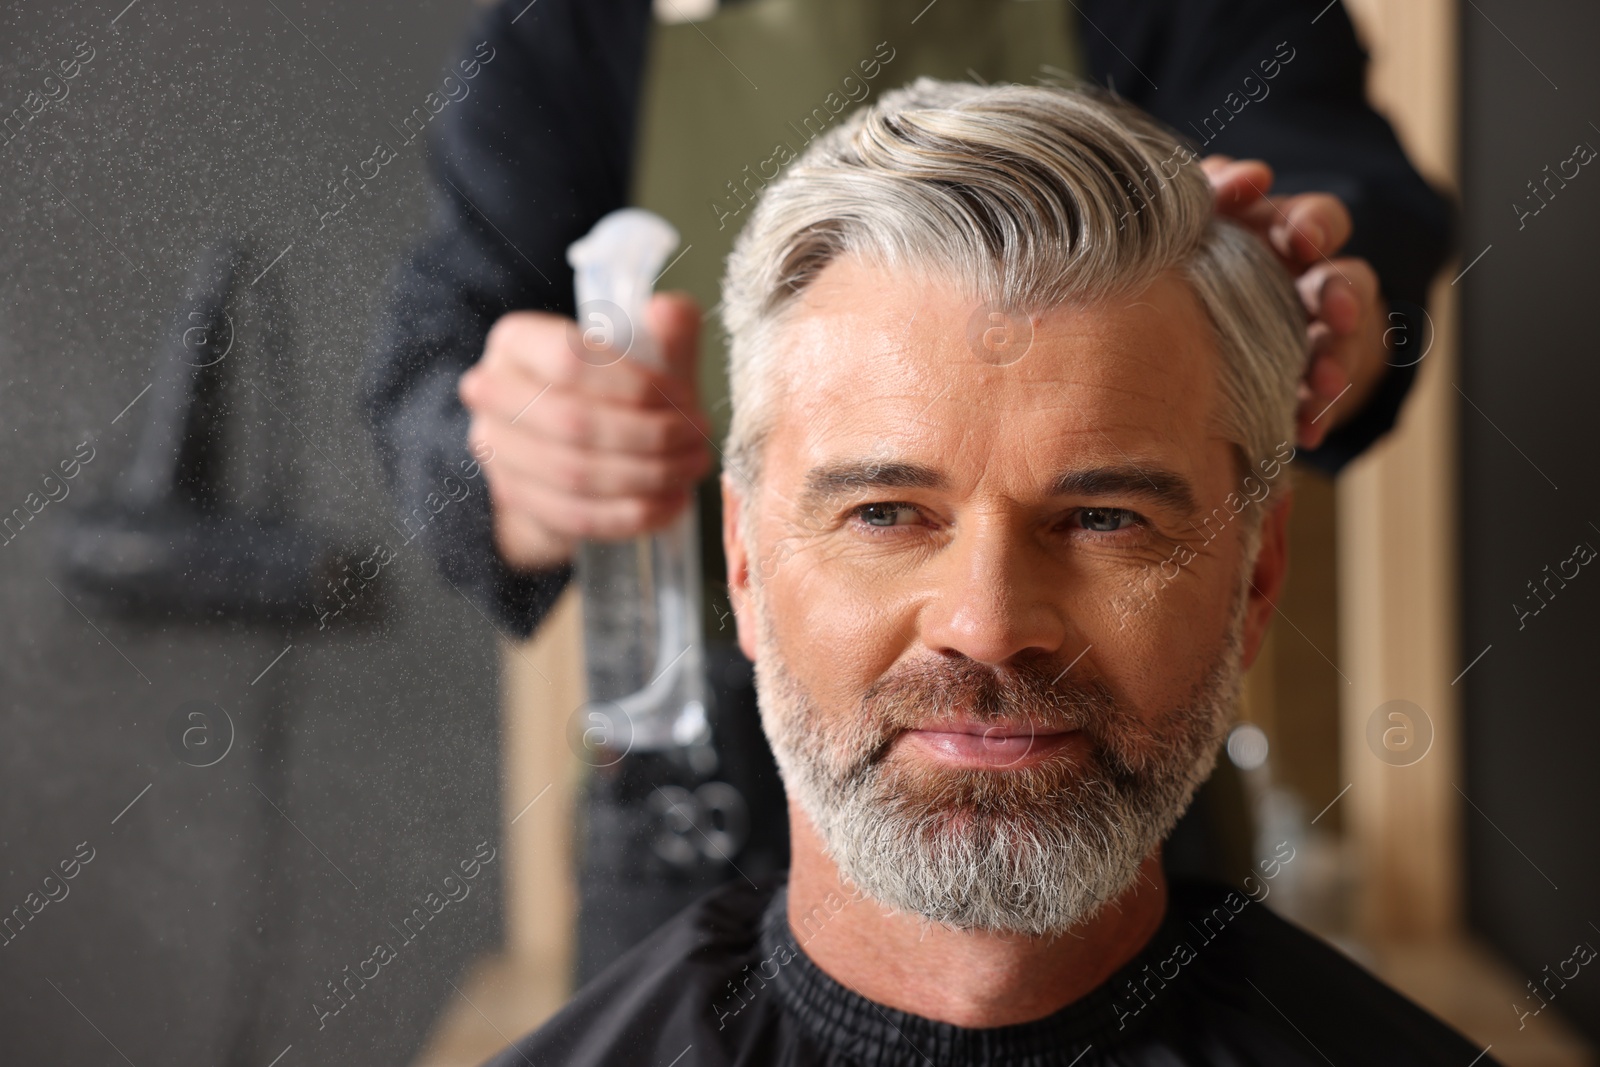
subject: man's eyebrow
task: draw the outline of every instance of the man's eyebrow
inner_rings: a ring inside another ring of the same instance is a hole
[[[1189,516],[1198,509],[1189,480],[1174,472],[1159,468],[1128,465],[1077,469],[1061,473],[1051,482],[1050,493],[1054,496],[1132,496],[1163,504]],[[813,467],[806,475],[800,501],[815,508],[834,498],[865,489],[917,488],[939,490],[949,485],[945,477],[938,469],[914,463],[861,460],[848,460]]]
[[[1172,508],[1184,515],[1193,515],[1198,509],[1194,492],[1189,481],[1181,475],[1164,469],[1129,465],[1080,469],[1063,472],[1051,483],[1054,495],[1100,496],[1131,496],[1140,497]]]
[[[886,462],[867,460],[849,460],[816,466],[807,473],[801,496],[802,503],[812,506],[820,505],[834,498],[866,488],[905,488],[944,489],[948,484],[943,474],[933,468],[909,462]]]

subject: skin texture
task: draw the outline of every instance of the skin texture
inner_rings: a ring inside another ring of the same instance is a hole
[[[1202,515],[1236,491],[1244,472],[1217,428],[1220,363],[1200,306],[1184,282],[1169,274],[1132,299],[1086,308],[1060,307],[1035,318],[1032,345],[1021,359],[1001,367],[975,359],[964,330],[976,304],[943,279],[890,274],[847,258],[829,265],[802,297],[787,326],[774,432],[754,497],[753,543],[746,543],[738,518],[747,486],[724,475],[724,541],[741,648],[752,659],[773,648],[831,723],[844,724],[875,680],[914,660],[967,658],[1000,671],[1019,657],[1056,656],[1081,680],[1098,680],[1148,724],[1185,697],[1222,645],[1244,562],[1244,521],[1231,522],[1208,544],[1183,506],[1154,497],[1137,477],[1119,490],[1054,495],[1049,486],[1059,472],[1089,467],[1168,472],[1184,485]],[[1124,895],[1066,936],[1049,939],[959,931],[888,911],[844,885],[805,814],[792,805],[791,925],[818,908],[833,916],[806,943],[806,951],[828,974],[875,1001],[959,1025],[987,1027],[1039,1018],[1084,995],[1140,949],[1159,923],[1167,899],[1156,849]],[[1287,493],[1266,498],[1262,542],[1242,623],[1245,665],[1259,649],[1285,569]],[[921,464],[943,475],[943,488],[850,485],[844,495],[818,501],[804,494],[808,472],[823,465],[858,459]],[[1113,603],[1144,566],[1155,566],[1183,543],[1195,556],[1152,606],[1128,620]],[[885,758],[919,761],[934,774],[947,753],[904,733]],[[1106,531],[1106,508],[1136,513],[1143,522]],[[852,901],[833,913],[828,894]]]
[[[581,351],[569,319],[541,312],[513,312],[496,322],[481,358],[460,380],[459,396],[472,417],[469,441],[482,457],[493,503],[496,547],[508,565],[535,570],[571,560],[577,539],[623,540],[670,525],[711,463],[710,422],[698,403],[694,388],[700,314],[686,293],[657,294],[650,306],[648,326],[667,351],[669,371],[659,375],[626,358],[612,362]],[[1360,410],[1385,372],[1384,310],[1375,273],[1364,260],[1335,256],[1350,236],[1350,215],[1340,200],[1322,193],[1270,198],[1272,171],[1264,163],[1211,157],[1201,162],[1212,180],[1217,211],[1248,225],[1273,247],[1298,282],[1315,350],[1299,396],[1297,446],[1314,449],[1332,429]]]

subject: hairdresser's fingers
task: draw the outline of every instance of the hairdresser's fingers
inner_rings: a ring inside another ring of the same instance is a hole
[[[700,437],[673,451],[617,452],[569,446],[541,436],[528,428],[478,416],[470,423],[469,436],[475,455],[490,457],[482,462],[498,506],[519,506],[531,496],[522,489],[543,489],[544,493],[531,498],[540,501],[558,495],[617,502],[690,490],[711,467],[710,450]],[[560,511],[537,510],[523,516],[551,528],[561,529],[564,516]]]
[[[546,566],[569,559],[572,546],[578,539],[620,540],[654,531],[682,512],[706,464],[694,456],[638,467],[609,458],[597,465],[589,465],[581,456],[568,463],[546,461],[529,466],[529,455],[505,440],[506,428],[475,420],[468,437],[474,456],[478,456],[488,486],[495,523],[496,546],[503,559],[517,567]]]
[[[496,549],[507,564],[519,570],[543,569],[574,561],[578,542],[584,539],[605,540],[624,540],[670,524],[688,504],[688,493],[679,493],[654,504],[642,505],[631,502],[601,503],[581,499],[571,500],[553,494],[540,508],[555,511],[562,516],[562,529],[554,529],[532,517],[534,511],[525,506],[517,506],[490,488],[494,495],[493,528]]]
[[[1353,224],[1348,209],[1338,197],[1325,193],[1313,192],[1271,199],[1277,218],[1269,225],[1268,238],[1274,249],[1293,267],[1304,269],[1338,254],[1350,237]]]
[[[1312,265],[1295,282],[1306,312],[1314,320],[1324,322],[1338,335],[1350,335],[1365,324],[1381,323],[1382,317],[1379,306],[1381,298],[1380,286],[1376,273],[1367,261],[1356,257],[1343,257]]]
[[[547,442],[536,448],[496,445],[496,474],[500,477],[541,486],[553,492],[600,499],[652,495],[692,488],[710,470],[710,451],[699,441],[672,453],[634,454],[604,452]],[[491,434],[487,439],[493,445],[497,438]]]
[[[460,384],[461,399],[475,418],[516,432],[507,441],[525,439],[529,448],[548,443],[605,452],[662,455],[692,447],[708,449],[711,426],[704,412],[690,403],[646,407],[617,403],[546,383],[541,387],[536,380],[520,381],[498,388],[490,379],[469,371]]]
[[[1350,219],[1348,211],[1336,197],[1319,192],[1288,197],[1264,197],[1241,205],[1226,215],[1263,238],[1290,273],[1297,275],[1337,254],[1350,236]]]
[[[529,516],[514,509],[496,504],[492,507],[493,533],[496,550],[505,563],[513,569],[525,571],[545,569],[572,562],[575,558],[578,538],[557,534]]]
[[[1218,155],[1201,159],[1202,168],[1211,182],[1214,208],[1219,214],[1245,221],[1239,217],[1240,213],[1266,196],[1270,190],[1274,177],[1271,167],[1261,160],[1236,161],[1230,157]]]
[[[520,311],[503,316],[491,330],[481,359],[458,380],[458,395],[472,415],[467,439],[483,467],[491,496],[496,547],[502,558],[517,568],[542,567],[570,559],[578,539],[620,540],[663,527],[685,508],[697,481],[710,466],[709,421],[699,409],[695,379],[699,315],[691,300],[681,296],[659,296],[646,308],[646,327],[662,346],[666,366],[659,370],[628,358],[611,343],[631,325],[609,321],[604,313],[585,313],[582,327],[560,316]]]
[[[550,447],[530,448],[526,440],[516,438],[519,428],[476,417],[467,436],[473,454],[479,458],[491,496],[496,548],[503,559],[519,568],[545,567],[569,560],[578,539],[621,540],[653,531],[680,514],[708,463],[703,453],[642,462],[636,458],[565,453]]]
[[[646,307],[646,325],[661,347],[668,372],[693,391],[697,384],[699,338],[701,333],[702,313],[698,303],[690,293],[677,291],[656,293]]]
[[[1330,349],[1336,338],[1324,323],[1314,322],[1307,328],[1310,354],[1305,373],[1298,387],[1297,422],[1297,445],[1306,448],[1317,448],[1347,413],[1340,403],[1350,383],[1343,363],[1338,354]]]
[[[1268,242],[1288,269],[1297,274],[1310,266],[1337,254],[1349,240],[1353,224],[1348,208],[1333,194],[1313,192],[1287,196],[1268,196],[1274,176],[1270,166],[1258,160],[1237,160],[1224,156],[1209,156],[1200,162],[1212,184],[1214,209],[1220,214],[1250,229]]]
[[[497,320],[486,339],[484,353],[473,369],[500,386],[510,385],[520,378],[537,387],[552,384],[594,397],[643,406],[693,405],[693,388],[668,372],[647,367],[615,348],[612,342],[624,333],[624,324],[613,322],[604,312],[589,310],[582,325],[548,312],[511,312]]]
[[[692,490],[682,489],[654,495],[601,498],[566,493],[527,481],[511,481],[491,488],[495,507],[531,522],[531,528],[555,539],[575,542],[581,540],[614,541],[630,539],[666,527],[680,515],[692,498]]]
[[[1364,260],[1346,257],[1313,266],[1296,283],[1309,316],[1308,337],[1312,354],[1304,376],[1298,417],[1299,441],[1303,447],[1316,448],[1327,434],[1359,412],[1387,371],[1388,357],[1382,299],[1376,274]]]
[[[541,313],[514,313],[503,317],[491,332],[483,357],[458,380],[459,397],[475,418],[520,428],[555,442],[612,451],[667,453],[707,439],[711,424],[697,404],[694,383],[681,380],[676,373],[651,370],[626,360],[607,366],[589,363],[574,353],[572,321]],[[667,301],[666,344],[683,370],[681,315],[673,322],[674,301]]]

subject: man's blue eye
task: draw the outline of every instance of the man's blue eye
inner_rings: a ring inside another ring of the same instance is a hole
[[[860,506],[855,512],[868,525],[883,527],[890,527],[896,524],[895,520],[899,512],[910,510],[909,505],[889,503],[874,503]]]
[[[1128,510],[1120,508],[1089,507],[1080,509],[1080,520],[1083,528],[1096,532],[1113,532],[1138,524],[1138,515]]]

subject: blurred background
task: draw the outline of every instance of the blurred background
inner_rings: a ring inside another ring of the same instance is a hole
[[[7,6],[0,20],[0,169],[0,598],[0,1062],[473,1065],[544,1019],[571,992],[576,797],[591,769],[569,742],[569,714],[584,701],[578,593],[571,587],[531,641],[512,638],[399,532],[357,394],[392,266],[423,238],[434,194],[422,140],[401,146],[363,195],[330,220],[342,175],[439,83],[476,10],[466,1],[313,5],[293,0],[215,7],[122,1]],[[1600,478],[1586,424],[1600,381],[1590,310],[1600,177],[1537,186],[1581,144],[1600,145],[1600,7],[1552,0],[1343,0],[1371,56],[1369,91],[1426,177],[1460,205],[1456,256],[1434,284],[1416,385],[1395,432],[1333,480],[1296,468],[1292,580],[1267,649],[1252,672],[1229,751],[1257,820],[1261,855],[1288,839],[1298,855],[1267,902],[1325,936],[1512,1065],[1592,1065],[1600,1038],[1600,973],[1543,985],[1583,943],[1600,944],[1600,720],[1593,685],[1600,579],[1569,573],[1576,545],[1600,545]],[[398,948],[348,1001],[334,993],[382,941]],[[162,509],[173,487],[207,504],[205,522]],[[705,4],[660,4],[670,20],[700,17]]]

